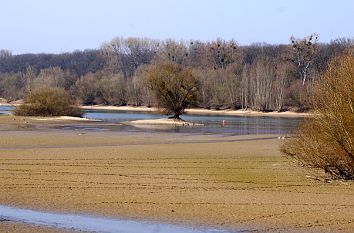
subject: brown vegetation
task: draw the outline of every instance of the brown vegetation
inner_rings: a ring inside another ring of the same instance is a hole
[[[217,109],[248,109],[264,111],[307,110],[309,106],[313,83],[325,71],[330,60],[336,55],[342,54],[345,49],[353,46],[353,41],[344,39],[335,40],[327,44],[318,43],[316,34],[303,38],[297,39],[292,37],[290,43],[286,45],[253,44],[248,46],[240,46],[233,40],[228,41],[220,39],[208,42],[196,41],[154,40],[146,38],[116,38],[106,43],[98,50],[77,51],[72,53],[54,54],[31,54],[13,55],[8,51],[0,51],[0,97],[13,101],[24,98],[25,94],[43,87],[58,87],[63,88],[79,101],[87,105],[95,104],[118,105],[153,106],[157,104],[143,81],[146,75],[144,71],[147,66],[165,61],[173,62],[185,68],[193,70],[201,84],[198,107]]]
[[[283,151],[287,154],[293,156],[301,161],[305,164],[317,168],[321,168],[336,178],[354,179],[354,56],[352,52],[348,52],[342,57],[338,57],[331,62],[327,71],[320,82],[315,86],[313,105],[316,114],[313,119],[309,119],[300,127],[297,138],[289,140],[284,146]]]
[[[74,101],[70,97],[63,89],[55,88],[43,88],[37,90],[31,94],[29,94],[22,105],[18,106],[15,110],[15,115],[28,116],[74,116],[78,117],[82,116],[82,112],[78,107],[74,105]]]
[[[154,94],[158,103],[159,107],[163,109],[166,114],[173,114],[173,117],[178,119],[181,114],[182,114],[186,108],[191,106],[196,103],[198,97],[198,93],[200,86],[199,81],[190,69],[184,69],[179,65],[175,63],[171,62],[161,63],[162,64],[153,65],[148,68],[146,80],[146,84],[149,88]]]

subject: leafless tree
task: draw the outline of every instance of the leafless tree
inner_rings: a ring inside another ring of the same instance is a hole
[[[310,77],[309,77],[312,64],[313,64],[316,53],[316,44],[318,40],[318,35],[314,33],[302,39],[296,39],[293,35],[290,39],[292,46],[293,52],[293,56],[291,59],[297,67],[298,73],[302,81],[302,85],[305,85],[305,82],[312,78]]]

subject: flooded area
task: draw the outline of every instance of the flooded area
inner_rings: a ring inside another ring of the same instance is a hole
[[[42,212],[0,205],[0,220],[4,221],[5,220],[45,226],[66,229],[91,232],[110,233],[232,233],[228,231],[216,229],[199,229],[168,224],[163,224],[151,222],[142,222],[126,220],[122,220],[98,217],[82,215],[63,214]]]

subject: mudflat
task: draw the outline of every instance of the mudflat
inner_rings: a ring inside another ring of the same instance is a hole
[[[0,117],[0,204],[49,211],[87,214],[139,220],[151,220],[171,223],[220,227],[227,229],[264,232],[354,232],[354,184],[350,182],[341,182],[337,181],[329,183],[306,177],[314,172],[304,168],[291,159],[283,156],[278,149],[283,140],[277,140],[275,135],[257,135],[235,136],[158,133],[88,132],[55,129],[50,127],[51,123],[30,122],[31,125],[39,124],[44,127],[28,127],[20,120],[7,117]],[[14,232],[38,232],[36,227],[27,228],[24,224],[0,222],[0,232],[5,232],[12,228]],[[47,228],[38,228],[44,233]],[[62,232],[53,228],[53,232]]]
[[[0,232],[3,233],[69,233],[74,231],[60,229],[54,228],[45,227],[41,226],[35,226],[28,224],[11,222],[9,221],[0,221]]]

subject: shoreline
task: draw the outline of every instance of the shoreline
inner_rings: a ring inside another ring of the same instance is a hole
[[[102,122],[102,120],[91,119],[83,117],[64,116],[58,116],[40,117],[34,117],[28,116],[30,117],[26,117],[31,120],[42,121],[73,121],[90,122]]]
[[[268,117],[276,117],[297,118],[305,118],[310,117],[314,114],[308,112],[304,113],[300,113],[288,111],[280,112],[262,112],[250,110],[215,110],[207,109],[192,108],[184,110],[186,115],[201,115],[210,116],[214,115],[227,116],[250,116],[261,117],[265,116]],[[88,110],[95,110],[118,111],[142,112],[158,113],[160,111],[154,107],[138,106],[140,107],[128,106],[110,106],[94,105],[89,106],[80,106],[81,109]]]
[[[274,117],[297,118],[308,118],[313,116],[313,114],[309,112],[305,112],[301,113],[289,111],[279,112],[275,111],[269,112],[263,112],[251,110],[245,110],[241,109],[237,110],[219,110],[196,108],[190,108],[186,109],[184,114],[188,115],[217,116],[241,116],[264,117]],[[93,105],[80,105],[79,107],[84,110],[96,110],[117,111],[140,112],[159,113],[159,109],[154,107],[138,106],[115,106]],[[4,103],[0,103],[0,106],[18,106],[19,104]]]
[[[162,232],[187,233],[199,233],[212,231],[216,233],[226,233],[230,232],[223,229],[214,229],[216,228],[209,229],[202,227],[197,228],[194,226],[178,224],[170,224],[156,221],[134,220],[119,218],[115,218],[96,215],[91,215],[68,213],[53,211],[40,211],[29,208],[19,208],[9,205],[0,205],[0,210],[3,212],[4,220],[17,223],[26,223],[34,226],[39,225],[39,226],[65,230],[70,229],[75,231],[94,232],[106,232],[108,233],[123,232],[127,229],[131,230],[134,232],[155,232],[156,227]]]

